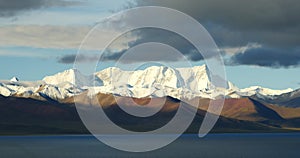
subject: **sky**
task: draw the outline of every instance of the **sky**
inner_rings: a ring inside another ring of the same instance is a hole
[[[0,80],[10,79],[15,76],[22,80],[39,80],[47,75],[51,75],[64,70],[73,68],[73,63],[80,44],[91,29],[106,18],[122,10],[142,6],[161,6],[175,9],[187,14],[194,18],[205,27],[217,44],[224,58],[227,79],[239,87],[244,88],[251,86],[261,86],[274,89],[300,88],[300,13],[300,2],[296,0],[267,0],[263,1],[257,0],[250,1],[230,0],[162,0],[53,0],[0,0]],[[112,43],[109,53],[104,57],[104,61],[98,69],[114,66],[116,62],[126,51],[135,46],[148,42],[161,42],[172,46],[178,50],[190,60],[193,66],[205,64],[203,57],[194,54],[194,47],[178,35],[167,31],[151,29],[145,29],[126,33]],[[117,25],[121,24],[122,19],[118,19],[112,28],[106,28],[101,36],[96,38],[88,49],[92,54],[100,52],[97,47],[109,39],[110,35],[118,33]],[[82,63],[94,60],[93,54],[76,58]],[[171,62],[180,65],[181,61],[169,58]],[[140,62],[137,55],[131,62]],[[159,55],[155,60],[159,61]]]

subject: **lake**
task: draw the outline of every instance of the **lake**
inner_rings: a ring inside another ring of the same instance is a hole
[[[183,157],[212,158],[216,157],[229,158],[255,158],[260,157],[287,158],[299,157],[300,153],[300,134],[291,133],[285,134],[211,134],[203,138],[199,138],[195,135],[184,135],[174,142],[166,147],[155,151],[143,153],[133,153],[123,152],[109,147],[100,142],[92,136],[83,135],[79,136],[0,136],[0,157],[4,158],[77,158],[122,157]]]

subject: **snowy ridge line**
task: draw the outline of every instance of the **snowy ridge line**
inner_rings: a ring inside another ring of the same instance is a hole
[[[255,86],[243,89],[240,89],[230,82],[226,81],[228,87],[224,88],[215,87],[217,89],[211,88],[214,87],[209,76],[209,72],[206,65],[189,68],[181,68],[173,69],[168,67],[158,66],[149,67],[143,70],[129,71],[125,71],[115,67],[111,67],[95,73],[90,76],[86,76],[77,70],[73,69],[58,73],[52,76],[46,76],[42,81],[28,82],[20,81],[16,76],[9,81],[0,81],[0,95],[6,96],[29,97],[42,99],[45,98],[50,98],[58,101],[81,93],[88,90],[90,96],[99,93],[107,93],[116,94],[123,96],[138,98],[149,97],[159,97],[170,96],[178,99],[183,98],[192,99],[190,98],[198,97],[214,99],[217,96],[212,96],[213,92],[219,91],[224,92],[227,98],[238,98],[256,95],[258,97],[271,99],[282,94],[292,92],[294,89],[276,90]]]

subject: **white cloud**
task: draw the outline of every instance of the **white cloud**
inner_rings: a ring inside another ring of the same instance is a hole
[[[81,42],[85,37],[89,31],[90,31],[91,27],[85,26],[63,26],[43,25],[45,26],[39,25],[12,25],[8,26],[4,26],[0,27],[0,47],[22,46],[27,47],[47,48],[62,49],[76,49],[80,46]],[[115,34],[116,35],[120,33],[116,30],[110,29],[97,29],[97,34],[92,36],[92,39],[90,39],[88,44],[83,48],[95,50],[101,50],[98,48],[104,48],[107,41],[111,41]],[[127,48],[127,42],[123,41],[119,41],[118,43],[114,43],[115,47],[117,45],[121,49]]]
[[[229,55],[233,55],[239,53],[243,53],[247,50],[255,48],[261,48],[262,46],[261,44],[255,43],[248,43],[247,45],[239,47],[226,47],[221,49],[225,52],[225,53]]]

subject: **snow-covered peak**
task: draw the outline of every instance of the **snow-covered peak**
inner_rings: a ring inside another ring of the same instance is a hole
[[[62,87],[51,85],[42,85],[37,92],[39,95],[47,99],[48,98],[50,98],[57,101],[61,99],[65,99],[65,98],[73,96],[82,92],[82,90],[80,89],[74,88],[71,84],[70,87]],[[70,84],[65,85],[66,86]]]
[[[209,71],[208,71],[206,66],[205,65],[203,66],[198,66],[190,68],[178,68],[177,70],[180,72],[182,79],[187,87],[188,89],[192,89],[195,91],[205,91],[209,90],[211,82],[209,75]]]
[[[18,81],[17,77],[9,81],[0,81],[0,94],[6,96],[21,96],[26,97],[32,95],[47,97],[57,100],[66,98],[82,92],[85,90],[94,91],[90,94],[100,93],[109,93],[138,98],[147,97],[156,97],[169,96],[180,99],[185,98],[201,97],[206,98],[214,98],[225,93],[227,98],[237,98],[251,96],[255,95],[259,97],[269,98],[293,91],[292,89],[276,90],[255,86],[247,88],[241,90],[232,83],[223,79],[222,80],[227,84],[225,88],[218,87],[212,83],[209,70],[206,65],[187,68],[173,68],[162,66],[152,66],[142,70],[126,71],[115,67],[111,67],[95,73],[89,77],[82,74],[77,69],[72,69],[61,72],[54,75],[45,77],[42,81],[30,82]]]
[[[126,71],[114,67],[105,69],[94,74],[103,82],[104,88],[97,88],[103,93],[112,93],[121,95],[125,95],[131,97],[135,97],[139,98],[149,96],[162,96],[160,95],[171,96],[177,98],[184,97],[185,93],[194,94],[189,96],[203,95],[209,96],[214,86],[212,84],[207,67],[205,65],[189,68],[173,68],[162,66],[152,66],[145,69],[144,70]],[[228,85],[230,84],[226,82]]]
[[[155,86],[153,85],[157,84],[162,85],[166,87],[179,88],[179,74],[174,69],[166,67],[160,66],[153,66],[144,70],[140,70],[132,72],[130,77],[128,79],[128,84],[133,87],[135,86],[138,87],[150,88]]]
[[[257,94],[263,95],[266,96],[271,96],[280,95],[286,93],[291,92],[294,90],[290,88],[282,90],[275,90],[267,88],[265,88],[258,86],[253,86],[248,88],[242,89],[239,91],[245,94],[245,95],[250,96]]]
[[[75,75],[77,71],[78,70],[72,69],[68,70],[66,70],[62,72],[56,74],[52,76],[48,76],[44,77],[43,81],[48,84],[56,85],[64,82],[74,83],[75,81]]]
[[[60,85],[63,83],[70,83],[79,87],[87,86],[91,84],[91,76],[86,76],[82,74],[81,73],[81,72],[76,69],[70,69],[56,74],[52,76],[47,76],[42,80],[47,84],[56,85]]]
[[[20,80],[16,77],[14,77],[10,79],[10,82],[18,82]]]

